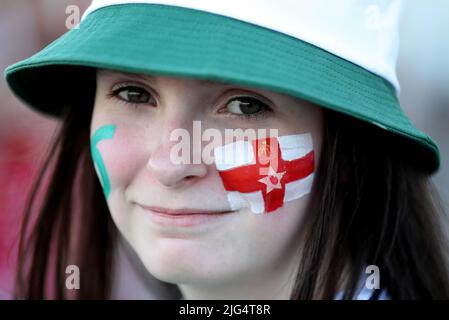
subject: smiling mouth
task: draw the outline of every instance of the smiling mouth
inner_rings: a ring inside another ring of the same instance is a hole
[[[150,210],[154,212],[166,215],[178,216],[183,215],[199,215],[220,214],[224,214],[234,212],[229,210],[214,211],[202,209],[171,209],[159,207],[149,206],[140,206],[142,207],[146,210]]]
[[[156,224],[160,227],[171,228],[190,228],[212,223],[217,222],[237,211],[216,211],[218,210],[213,211],[201,209],[172,209],[150,206],[138,205],[147,215],[148,219],[152,224]]]

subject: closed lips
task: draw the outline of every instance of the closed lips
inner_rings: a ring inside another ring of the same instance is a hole
[[[217,211],[213,211],[202,209],[171,209],[159,207],[147,206],[142,206],[145,210],[150,210],[158,214],[165,215],[177,216],[196,215],[218,214],[222,214],[231,213],[232,211],[225,210]]]

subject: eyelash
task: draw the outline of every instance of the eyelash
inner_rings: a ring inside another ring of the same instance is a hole
[[[228,99],[223,108],[218,111],[218,113],[228,113],[230,117],[238,118],[251,121],[252,120],[258,120],[266,117],[273,111],[267,104],[263,102],[258,98],[248,95],[243,95],[239,96],[235,96]],[[141,90],[147,93],[149,97],[156,101],[153,94],[146,89],[139,85],[131,83],[120,83],[113,87],[111,91],[107,95],[108,98],[112,98],[117,100],[121,103],[132,106],[136,108],[140,107],[142,104],[146,105],[150,103],[137,103],[128,101],[119,96],[120,93],[126,90],[136,89]],[[251,114],[238,114],[230,112],[219,112],[223,109],[227,109],[228,104],[236,100],[251,100],[254,102],[259,104],[263,109],[259,112]]]
[[[117,100],[121,103],[132,106],[136,108],[140,107],[143,104],[149,104],[147,103],[136,103],[128,101],[122,98],[119,94],[124,91],[127,90],[137,89],[146,92],[149,96],[151,98],[155,100],[154,95],[154,94],[150,92],[146,89],[139,85],[131,83],[122,83],[115,85],[107,95],[108,98],[112,98]]]
[[[268,116],[272,111],[272,110],[267,104],[263,102],[259,99],[255,97],[247,95],[242,95],[240,96],[236,96],[228,99],[223,108],[219,110],[219,113],[227,113],[231,117],[248,120],[250,121],[253,120],[259,120],[264,118]],[[227,106],[232,102],[237,100],[243,101],[247,100],[251,100],[255,103],[262,107],[262,110],[258,112],[249,114],[237,114],[230,112],[220,112],[220,110],[225,109],[227,109]]]

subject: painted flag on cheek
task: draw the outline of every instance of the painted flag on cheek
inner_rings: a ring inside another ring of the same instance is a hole
[[[232,210],[238,210],[242,208],[249,207],[252,212],[258,214],[272,212],[283,206],[285,202],[297,199],[310,192],[312,186],[315,166],[314,161],[314,154],[311,133],[264,138],[251,141],[241,140],[214,148],[215,164],[227,193],[227,198]]]

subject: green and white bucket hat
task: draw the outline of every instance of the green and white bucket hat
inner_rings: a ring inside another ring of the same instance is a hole
[[[83,16],[80,26],[69,31],[38,53],[7,68],[5,72],[7,82],[16,95],[32,107],[44,113],[57,116],[61,113],[64,98],[76,95],[83,86],[76,75],[93,68],[104,68],[144,74],[155,74],[221,81],[262,88],[294,96],[373,124],[401,139],[408,154],[421,158],[422,167],[431,173],[439,168],[439,151],[435,142],[415,127],[404,114],[398,101],[399,86],[395,71],[398,37],[398,22],[402,4],[400,0],[341,0],[337,1],[317,0],[162,0],[158,1],[94,0]]]

